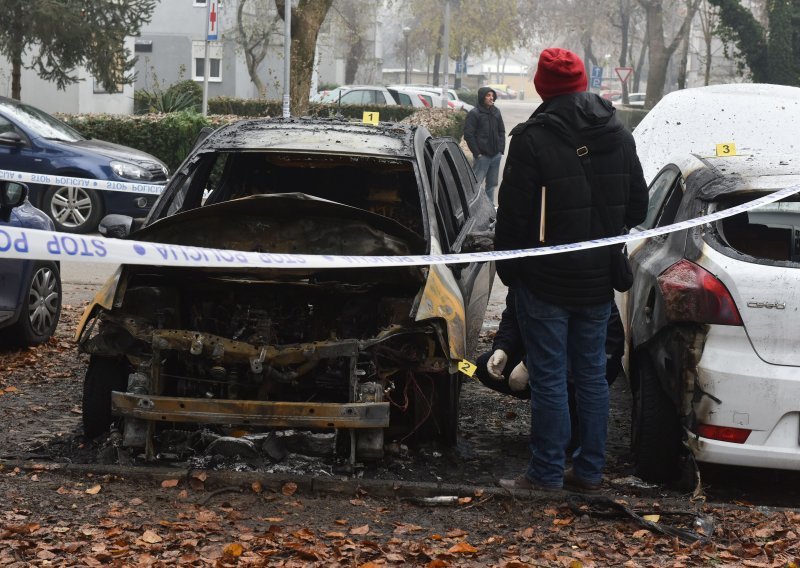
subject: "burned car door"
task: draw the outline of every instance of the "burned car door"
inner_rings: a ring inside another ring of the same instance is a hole
[[[631,242],[628,246],[629,255],[634,272],[634,285],[628,293],[626,308],[627,334],[633,348],[648,340],[659,328],[658,322],[654,321],[655,302],[657,297],[655,290],[658,275],[682,256],[685,245],[686,230]],[[674,222],[683,197],[684,183],[677,166],[670,165],[664,168],[651,183],[648,211],[645,221],[634,230],[643,230],[665,226]]]
[[[454,254],[484,250],[474,245],[476,235],[491,235],[494,210],[485,194],[476,187],[475,179],[460,148],[450,139],[430,139],[430,147],[432,151],[430,176],[432,192],[443,252],[447,254]],[[466,314],[466,356],[473,356],[491,290],[494,267],[492,263],[466,263],[448,265],[462,293]]]

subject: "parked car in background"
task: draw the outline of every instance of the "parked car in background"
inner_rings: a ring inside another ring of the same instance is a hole
[[[59,265],[55,262],[0,258],[0,343],[27,346],[43,343],[54,333],[60,317],[62,294]],[[32,206],[27,199],[28,189],[26,185],[9,181],[0,181],[0,230],[6,226],[53,231],[53,223],[44,213]]]
[[[331,104],[352,105],[397,105],[399,104],[388,90],[382,86],[350,85],[345,85],[335,89],[318,94],[318,96],[312,98],[315,102]]]
[[[398,104],[402,106],[412,107],[420,109],[425,108],[429,108],[429,102],[424,98],[413,92],[407,92],[401,88],[393,86],[387,86],[387,89]]]
[[[685,89],[669,93],[654,106],[634,129],[634,136],[645,177],[649,183],[671,155],[684,156],[690,152],[706,156],[715,154],[717,145],[734,143],[737,154],[770,153],[781,153],[795,149],[796,142],[790,133],[800,132],[800,88],[776,85],[742,83]]]
[[[424,108],[442,108],[443,101],[441,95],[429,89],[414,86],[402,85],[389,85],[388,90],[397,96],[406,95],[420,102]]]
[[[660,482],[678,477],[684,440],[699,462],[800,471],[800,318],[800,197],[795,196],[705,225],[627,243],[635,278],[621,309],[629,343],[628,373],[634,398],[632,414],[632,445],[640,477]],[[795,154],[710,157],[694,154],[665,165],[651,182],[648,216],[637,230],[659,227],[738,206],[777,190],[800,184],[800,161]],[[788,130],[784,142],[794,134]]]
[[[95,436],[107,430],[115,414],[123,419],[123,444],[144,449],[153,457],[153,433],[171,425],[199,424],[226,432],[227,424],[246,429],[305,428],[334,430],[352,460],[381,457],[385,439],[409,442],[437,439],[450,445],[456,442],[461,378],[456,363],[474,354],[494,276],[493,262],[452,265],[316,269],[290,263],[290,268],[211,269],[124,265],[87,309],[78,328],[80,350],[91,355],[84,386],[83,418],[86,435]],[[334,119],[246,120],[219,129],[196,147],[180,168],[133,239],[175,245],[259,252],[285,265],[289,252],[323,255],[434,255],[483,250],[490,246],[495,213],[459,146],[450,138],[433,138],[425,128],[393,123],[374,126]],[[115,215],[102,221],[109,235],[128,232],[133,220]]]
[[[448,95],[448,106],[451,108],[463,110],[467,113],[474,107],[460,99],[456,90],[452,89],[448,89],[447,93]],[[414,84],[406,86],[413,87],[434,93],[435,94],[441,96],[442,94],[442,88],[426,84]]]
[[[94,231],[103,214],[116,213],[144,217],[156,199],[154,195],[99,190],[70,183],[70,178],[86,178],[102,180],[154,184],[165,184],[169,170],[160,160],[144,152],[113,143],[88,139],[69,126],[36,107],[0,96],[0,169],[62,176],[63,183],[50,186],[30,183],[30,200],[53,220],[56,230],[66,232],[83,233]]]
[[[519,95],[518,91],[512,88],[507,84],[488,84],[487,87],[494,89],[497,94],[498,98],[503,99],[516,99]]]
[[[638,92],[634,93],[628,93],[628,102],[627,106],[638,107],[643,107],[645,102],[646,93],[642,92]],[[618,106],[623,105],[623,97],[621,93],[609,97],[613,105]]]

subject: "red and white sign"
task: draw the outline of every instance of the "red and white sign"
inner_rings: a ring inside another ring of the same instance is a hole
[[[219,21],[218,0],[208,0],[208,10],[207,33],[207,41],[214,41],[218,40],[219,34],[218,27],[219,29]]]
[[[631,67],[616,67],[615,71],[621,82],[624,84],[630,76],[633,70]]]

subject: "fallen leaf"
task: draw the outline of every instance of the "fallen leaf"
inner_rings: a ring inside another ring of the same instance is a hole
[[[282,494],[286,496],[291,496],[295,494],[298,488],[297,484],[293,482],[288,482],[284,484],[281,490]]]
[[[258,494],[262,493],[263,489],[262,485],[260,482],[256,481],[251,484],[251,489],[254,493]]]
[[[152,544],[162,542],[163,539],[157,534],[151,530],[146,530],[141,537],[141,540],[147,543]]]
[[[347,525],[348,523],[349,522],[345,519],[336,519],[334,522],[339,525]]]
[[[208,478],[208,474],[204,471],[199,471],[197,472],[193,472],[191,476],[192,478],[197,479],[204,482]]]
[[[656,523],[660,520],[660,515],[656,514],[647,514],[649,515],[644,515],[641,517],[645,520]]]
[[[330,538],[345,538],[345,534],[341,532],[329,532],[324,535],[324,536]]]
[[[175,487],[178,485],[179,481],[178,479],[167,479],[163,481],[162,480],[161,487],[164,488],[170,488]]]
[[[85,493],[92,495],[94,495],[98,494],[101,490],[101,485],[98,484],[85,490]]]
[[[17,392],[19,390],[15,387],[13,386],[9,386],[4,389],[5,392],[9,392],[9,393],[13,392]]]
[[[451,538],[459,538],[467,535],[468,533],[465,531],[461,529],[455,529],[446,533],[446,537]]]
[[[448,549],[448,552],[452,554],[460,553],[469,554],[478,552],[478,549],[469,544],[467,541],[462,541]]]
[[[265,518],[265,521],[272,523],[278,523],[283,521],[284,520],[283,517],[269,517]]]
[[[472,501],[472,497],[462,497],[458,499],[458,503],[462,505],[470,503]]]
[[[229,556],[236,558],[242,555],[243,551],[243,546],[238,543],[231,543],[226,546],[223,550],[223,554]]]
[[[363,526],[351,528],[349,532],[352,535],[364,535],[368,533],[369,531],[369,525],[363,525]]]

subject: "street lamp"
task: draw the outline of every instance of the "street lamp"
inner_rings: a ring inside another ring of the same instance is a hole
[[[405,63],[405,78],[404,83],[408,85],[409,79],[409,56],[408,41],[409,35],[411,28],[407,26],[402,28],[404,39]]]

